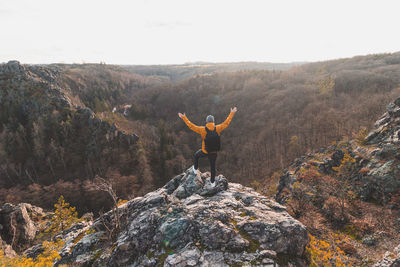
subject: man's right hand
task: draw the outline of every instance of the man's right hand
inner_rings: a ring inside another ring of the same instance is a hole
[[[178,113],[178,115],[181,119],[182,118],[185,116],[185,113],[181,114],[183,113]]]
[[[237,111],[237,107],[234,107],[233,109],[232,107],[230,111],[234,113],[238,112]]]

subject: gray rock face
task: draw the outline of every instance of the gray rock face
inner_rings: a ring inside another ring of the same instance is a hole
[[[375,129],[367,136],[366,140],[368,144],[386,144],[384,143],[393,144],[400,144],[400,106],[398,105],[400,102],[400,97],[394,101],[394,103],[390,103],[387,107],[387,111],[375,124]]]
[[[92,240],[91,235],[89,231],[93,222],[94,221],[81,221],[75,224],[71,227],[58,234],[52,238],[52,241],[57,241],[55,240],[60,239],[64,241],[64,245],[58,253],[63,259],[56,264],[63,264],[71,259],[75,255],[71,252],[74,250],[75,254],[81,252],[82,250],[89,254],[94,253],[91,251],[86,249],[87,247],[88,240]],[[44,249],[41,243],[36,245],[29,248],[23,252],[23,255],[27,257],[36,259],[36,257],[44,251]],[[80,257],[83,258],[86,256],[81,253]],[[76,259],[75,263],[79,263],[79,259]],[[95,235],[101,235],[100,231],[99,233],[95,233]],[[82,239],[82,240],[79,244],[75,244]]]
[[[287,264],[284,259],[291,258],[298,265],[303,265],[302,256],[309,239],[305,226],[290,216],[285,207],[259,194],[252,189],[233,183],[228,183],[225,177],[221,176],[216,177],[216,186],[212,189],[208,180],[204,182],[200,176],[196,176],[188,172],[177,176],[163,187],[142,197],[136,198],[120,207],[120,215],[123,226],[114,243],[108,244],[102,237],[104,228],[100,220],[95,221],[92,227],[98,231],[84,237],[66,253],[62,254],[61,263],[69,263],[78,262],[83,265],[106,266],[227,266],[237,264],[252,266],[273,266],[278,263]],[[104,220],[109,219],[114,215],[110,212],[105,215]]]
[[[2,239],[7,243],[11,245],[13,249],[19,251],[29,246],[34,239],[38,230],[39,225],[34,220],[45,215],[41,208],[36,207],[26,203],[20,203],[19,205],[15,206],[9,203],[5,203],[2,207],[0,211],[0,223],[2,226],[2,230],[0,231]]]
[[[266,266],[275,266],[277,265],[273,258],[276,258],[276,252],[269,250],[262,250],[255,253],[251,253],[243,252],[245,253],[215,252],[211,251],[203,252],[197,247],[192,245],[187,245],[181,252],[174,254],[168,256],[164,262],[164,266],[172,267],[175,266],[211,266],[226,266],[226,267],[234,265],[245,266]]]
[[[289,172],[286,172],[285,174],[280,177],[278,188],[278,191],[275,197],[276,201],[277,201],[280,203],[285,203],[288,197],[289,196],[285,195],[284,189],[287,188],[291,188],[292,184],[296,181],[296,177]]]
[[[374,267],[400,267],[400,245],[393,250],[393,252],[386,252],[383,259],[374,265]]]
[[[30,258],[36,259],[38,255],[44,252],[44,248],[43,248],[42,244],[38,244],[26,249],[23,253],[23,255]]]
[[[366,138],[367,144],[371,145],[375,148],[373,150],[365,153],[366,163],[365,167],[369,170],[368,174],[363,177],[362,183],[362,189],[360,192],[360,197],[365,200],[370,199],[375,199],[385,203],[390,199],[391,194],[400,189],[400,175],[399,168],[396,167],[400,159],[399,147],[400,143],[400,97],[387,106],[387,111],[375,124],[375,128]],[[383,195],[385,199],[381,199]]]

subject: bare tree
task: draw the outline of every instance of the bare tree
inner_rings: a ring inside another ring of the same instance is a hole
[[[91,190],[102,191],[107,193],[111,198],[113,202],[113,206],[112,210],[113,214],[113,218],[111,224],[111,225],[107,222],[103,213],[101,211],[100,216],[100,221],[101,219],[103,225],[106,229],[109,235],[109,239],[113,239],[120,230],[120,218],[118,204],[118,198],[116,194],[110,181],[107,180],[98,176],[96,176],[93,182],[90,184],[89,189]]]

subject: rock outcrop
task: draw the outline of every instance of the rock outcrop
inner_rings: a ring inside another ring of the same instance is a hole
[[[57,264],[76,264],[99,266],[230,266],[237,264],[256,266],[285,266],[289,261],[299,266],[305,265],[302,256],[309,239],[306,228],[288,214],[285,207],[240,184],[230,183],[221,175],[216,178],[217,185],[211,189],[209,181],[205,179],[207,175],[195,176],[188,171],[175,177],[162,188],[132,200],[120,207],[121,230],[113,242],[104,239],[106,229],[103,224],[114,216],[110,211],[90,226],[86,225],[60,235],[67,244],[60,252],[61,258]]]
[[[393,250],[393,252],[386,252],[383,259],[374,265],[374,267],[400,267],[400,245]]]
[[[317,238],[324,238],[325,233],[339,229],[348,234],[348,228],[352,227],[351,233],[357,233],[359,239],[356,243],[349,241],[344,248],[354,248],[353,252],[349,251],[348,257],[353,258],[354,262],[359,261],[354,255],[360,255],[364,262],[376,262],[381,258],[376,255],[368,255],[370,251],[387,249],[389,244],[393,246],[399,243],[400,223],[399,213],[400,205],[400,144],[399,138],[400,130],[400,97],[387,106],[387,110],[376,122],[373,130],[369,133],[360,132],[355,140],[337,142],[327,147],[300,157],[281,175],[275,198],[278,203],[290,205],[291,210],[300,220],[306,224],[311,233],[316,233]],[[400,266],[399,254],[400,246],[393,251],[386,253],[384,259],[378,262],[375,266]],[[386,221],[380,225],[379,220]],[[345,263],[352,265],[351,260]],[[323,230],[321,225],[327,226]],[[377,218],[370,219],[373,215]],[[330,228],[329,224],[335,226]]]
[[[374,125],[376,128],[369,133],[362,144],[360,144],[354,140],[340,143],[340,146],[331,146],[325,149],[323,153],[311,153],[295,160],[295,163],[290,166],[289,169],[280,179],[276,200],[281,203],[284,203],[290,193],[292,184],[296,181],[300,181],[302,172],[310,164],[317,166],[321,174],[333,174],[336,172],[331,168],[339,166],[344,156],[345,152],[356,160],[356,169],[350,178],[353,186],[353,189],[362,200],[370,200],[382,203],[388,203],[392,195],[400,190],[400,97],[387,106],[387,110]],[[321,159],[321,155],[327,155],[331,155]]]
[[[366,139],[368,144],[391,144],[389,145],[396,144],[400,144],[400,97],[391,103],[387,106],[387,111],[374,123],[375,129],[370,132]]]
[[[39,229],[39,220],[46,215],[41,208],[33,206],[29,204],[25,203],[21,203],[15,206],[9,203],[5,203],[0,210],[0,224],[1,226],[0,233],[4,243],[10,245],[14,250],[19,251],[29,246],[35,238],[36,234]],[[4,245],[5,248],[10,251],[8,245]]]

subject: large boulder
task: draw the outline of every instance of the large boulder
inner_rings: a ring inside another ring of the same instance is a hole
[[[39,222],[40,218],[45,216],[45,214],[41,208],[33,206],[27,203],[22,203],[15,205],[9,203],[5,203],[0,210],[0,224],[3,226],[0,232],[3,240],[10,245],[17,251],[20,251],[25,248],[29,246],[35,238],[36,234],[39,229]]]
[[[297,265],[305,265],[302,256],[309,239],[306,227],[290,216],[285,207],[247,187],[227,181],[222,175],[216,177],[216,186],[212,188],[205,175],[195,175],[188,171],[175,177],[162,188],[132,200],[120,207],[121,229],[113,243],[104,239],[104,222],[113,218],[113,213],[109,212],[94,222],[92,228],[97,231],[86,235],[67,251],[64,250],[58,263],[103,266],[224,266],[239,264],[245,264],[253,266],[272,266],[279,264],[288,264],[289,259]]]

